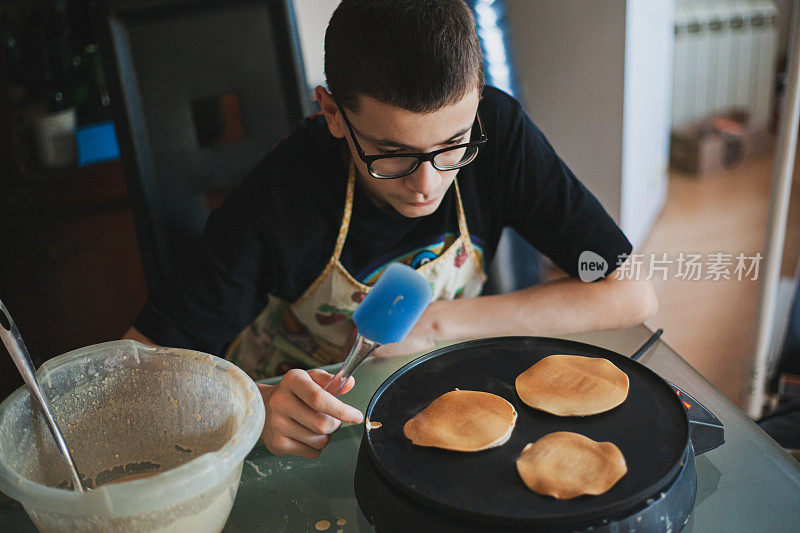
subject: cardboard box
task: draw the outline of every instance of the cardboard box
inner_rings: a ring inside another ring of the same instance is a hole
[[[749,122],[745,114],[740,112],[731,112],[726,114],[712,117],[702,122],[674,129],[671,134],[670,165],[672,169],[701,177],[724,169],[733,167],[742,162],[763,153],[769,145],[769,134],[765,128],[754,128]]]

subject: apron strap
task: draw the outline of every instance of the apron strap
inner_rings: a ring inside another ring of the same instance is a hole
[[[466,248],[469,255],[473,256],[474,252],[467,224],[460,191],[458,184],[457,177],[454,180],[454,185],[456,194],[457,206],[457,215],[459,230],[464,239],[464,245]]]
[[[339,261],[345,242],[348,233],[352,212],[355,182],[355,165],[351,162],[349,170],[345,203],[342,220],[333,253],[329,261],[331,265]],[[459,186],[456,178],[454,184],[456,194],[457,208],[457,217],[459,230],[464,239],[464,243],[468,253],[473,256],[474,252],[467,224]]]
[[[348,177],[346,197],[342,220],[334,251],[329,262],[332,264],[337,262],[340,258],[349,229],[349,224],[351,219],[354,193],[355,177],[355,166],[351,161]]]

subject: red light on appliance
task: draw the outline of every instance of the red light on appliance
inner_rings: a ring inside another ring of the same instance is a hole
[[[691,409],[692,407],[692,405],[682,400],[682,402],[686,409]],[[681,391],[679,390],[675,390],[675,392],[680,398],[681,396]]]

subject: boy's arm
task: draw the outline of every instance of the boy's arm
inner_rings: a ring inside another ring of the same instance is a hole
[[[128,339],[140,342],[141,343],[152,346],[156,346],[156,344],[151,340],[134,327],[130,327],[128,331],[124,335],[123,339]]]
[[[606,278],[589,284],[576,278],[566,278],[526,288],[507,294],[433,302],[405,341],[379,348],[375,355],[399,355],[413,353],[432,348],[436,343],[485,337],[521,335],[550,336],[601,329],[620,328],[638,324],[653,316],[657,309],[657,299],[651,283],[647,281],[619,280],[613,273]]]

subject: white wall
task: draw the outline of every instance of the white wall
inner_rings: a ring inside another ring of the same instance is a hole
[[[624,87],[621,204],[621,226],[636,247],[643,242],[663,206],[667,193],[672,95],[674,2],[670,0],[627,1],[625,44],[625,72]]]
[[[325,84],[324,67],[324,35],[329,20],[334,10],[339,5],[339,0],[294,0],[294,6],[307,80],[310,88]]]
[[[663,204],[666,191],[668,146],[672,82],[672,35],[674,0],[509,0],[506,5],[525,108],[576,175],[591,190],[626,233],[636,249],[641,246]]]
[[[621,210],[620,179],[622,160],[622,125],[624,54],[625,3],[618,0],[509,0],[506,4],[512,46],[518,69],[518,78],[526,110],[576,176],[593,192],[615,220],[619,223]]]

